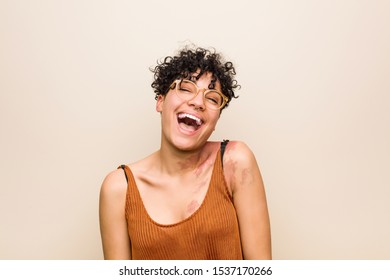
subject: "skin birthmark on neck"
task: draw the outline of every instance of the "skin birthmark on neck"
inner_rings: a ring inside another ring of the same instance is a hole
[[[191,168],[193,165],[193,163],[191,159],[187,159],[183,161],[178,161],[177,163],[179,166],[181,170],[185,170]]]
[[[211,159],[208,159],[198,167],[195,171],[196,178],[197,177],[199,177],[201,175],[203,171],[207,170],[207,168],[213,165],[213,163]]]
[[[196,200],[192,200],[188,206],[187,207],[187,213],[191,215],[192,214],[198,209],[200,205]]]
[[[189,158],[177,162],[178,166],[179,166],[180,170],[184,171],[190,169],[194,169],[194,173],[197,178],[205,172],[203,171],[207,171],[208,168],[213,165],[213,160],[212,160],[209,155],[207,158],[203,159],[202,158],[199,160],[201,164],[196,167],[197,163],[197,156],[194,155]]]

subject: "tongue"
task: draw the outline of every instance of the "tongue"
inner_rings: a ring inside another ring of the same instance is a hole
[[[196,127],[192,125],[189,125],[183,122],[179,123],[179,125],[183,130],[192,131],[190,132],[195,131],[196,131]]]
[[[198,126],[195,120],[194,120],[190,118],[186,117],[181,119],[179,118],[178,120],[180,127],[185,130],[190,131],[192,132],[197,130],[198,128]]]

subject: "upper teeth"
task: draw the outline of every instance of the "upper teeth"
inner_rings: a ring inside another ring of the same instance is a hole
[[[182,119],[186,117],[190,118],[196,121],[196,122],[199,127],[202,123],[202,120],[195,116],[185,113],[182,113],[177,116],[181,119]]]

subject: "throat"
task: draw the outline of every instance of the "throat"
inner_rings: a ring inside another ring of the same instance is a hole
[[[195,177],[199,177],[203,176],[205,171],[209,169],[213,165],[216,153],[213,149],[210,149],[210,145],[206,144],[206,146],[199,150],[183,151],[184,150],[171,149],[167,147],[160,150],[158,154],[162,174],[168,174],[173,177],[180,176],[188,176],[195,175]]]

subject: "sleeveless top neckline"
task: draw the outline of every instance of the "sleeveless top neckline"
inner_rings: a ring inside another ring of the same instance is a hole
[[[132,189],[135,194],[140,201],[145,215],[151,222],[160,227],[171,227],[178,226],[183,223],[187,222],[189,220],[198,213],[206,202],[209,196],[210,191],[210,187],[216,172],[217,161],[221,161],[220,149],[217,153],[217,157],[214,161],[212,173],[209,181],[206,194],[201,203],[199,207],[192,214],[180,221],[169,224],[163,224],[156,221],[150,216],[143,202],[140,192],[138,188],[135,180],[134,175],[129,167],[130,166],[125,165],[124,168],[126,172],[126,176],[128,179],[128,186],[135,186]],[[229,192],[227,188],[226,181],[225,183],[226,191],[230,198],[232,199]],[[126,219],[128,214],[126,210]],[[128,201],[126,198],[126,202]],[[126,205],[126,209],[128,208]],[[128,191],[129,193],[129,188]]]
[[[188,217],[176,223],[170,224],[159,224],[150,217],[143,203],[133,175],[128,166],[122,166],[128,179],[128,186],[126,197],[125,215],[127,222],[128,233],[130,238],[132,259],[175,260],[184,259],[213,260],[228,260],[243,259],[241,241],[238,221],[234,204],[226,183],[223,172],[221,150],[219,150],[216,156],[210,180],[206,194],[199,208]]]

